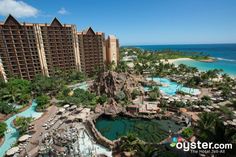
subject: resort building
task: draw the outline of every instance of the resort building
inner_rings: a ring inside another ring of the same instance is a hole
[[[78,36],[79,48],[81,63],[81,70],[89,75],[93,74],[95,71],[104,69],[104,64],[106,60],[106,55],[105,38],[105,34],[101,32],[94,32],[92,28],[91,27],[81,32],[78,32]]]
[[[76,33],[77,33],[75,25],[67,25],[65,24],[63,25],[55,18],[50,25],[44,24],[40,24],[36,26],[36,33],[38,37],[38,42],[37,42],[39,47],[40,55],[42,55],[44,59],[42,61],[43,66],[45,69],[45,74],[48,75],[53,75],[54,69],[70,70],[72,69],[77,70],[75,69],[80,70],[79,48]]]
[[[0,58],[2,61],[0,68],[0,78],[7,80],[8,77],[13,76],[17,76],[21,78],[31,80],[37,75],[41,74],[47,76],[52,76],[56,69],[67,70],[75,70],[82,71],[90,75],[99,70],[103,70],[105,66],[105,61],[110,63],[114,60],[117,65],[119,47],[118,40],[113,36],[109,36],[106,43],[104,32],[94,32],[91,27],[86,30],[78,33],[75,25],[61,24],[56,17],[50,24],[20,23],[12,16],[10,14],[4,22],[0,22]]]
[[[4,80],[5,81],[6,81],[6,77],[4,69],[2,63],[1,58],[0,61],[0,79]]]
[[[5,77],[8,77],[10,75],[18,76],[25,79],[32,79],[35,75],[43,73],[45,73],[41,64],[41,60],[38,49],[37,45],[36,36],[35,29],[34,31],[35,25],[33,24],[27,24],[25,23],[21,24],[14,18],[10,15],[6,20],[5,23],[0,23],[0,57],[2,61],[3,67],[4,70],[6,74]]]
[[[47,76],[51,75],[54,69],[59,68],[65,70],[76,69],[80,70],[79,55],[78,43],[76,33],[77,33],[75,25],[63,25],[55,18],[51,24],[39,24],[25,23],[21,24],[13,17],[9,15],[5,22],[0,24],[0,57],[2,60],[3,68],[6,74],[5,78],[12,75],[17,76],[24,79],[33,79],[35,75],[42,74]]]
[[[109,64],[114,63],[116,66],[119,60],[119,42],[117,38],[113,35],[109,35],[106,41],[106,63]]]

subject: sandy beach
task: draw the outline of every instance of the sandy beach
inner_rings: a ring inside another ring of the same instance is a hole
[[[177,59],[168,59],[168,61],[167,62],[171,64],[177,61],[180,61],[189,60],[193,61],[193,59],[187,58],[179,58]],[[166,61],[164,60],[160,60],[164,62]]]

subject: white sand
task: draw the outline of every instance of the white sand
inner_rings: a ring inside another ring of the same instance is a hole
[[[181,61],[188,60],[193,61],[193,59],[187,58],[180,58],[176,59],[168,59],[168,62],[171,64],[177,61]]]

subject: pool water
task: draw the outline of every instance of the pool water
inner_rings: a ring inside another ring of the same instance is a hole
[[[105,137],[111,140],[114,140],[119,138],[120,137],[128,135],[129,133],[133,133],[135,134],[141,139],[147,142],[156,143],[157,143],[163,140],[168,137],[169,133],[169,129],[172,132],[176,132],[182,128],[184,126],[178,125],[173,121],[171,120],[157,120],[155,119],[151,120],[147,120],[135,118],[129,118],[121,117],[111,118],[103,117],[99,117],[96,121],[95,125],[99,132]]]
[[[35,111],[37,104],[37,103],[33,101],[31,106],[26,110],[11,117],[4,122],[8,125],[7,126],[8,131],[6,132],[5,133],[4,142],[0,147],[0,157],[4,156],[4,155],[8,149],[10,149],[16,142],[19,136],[19,133],[17,129],[13,127],[12,122],[13,124],[13,121],[17,116],[28,117],[38,118],[43,114]]]
[[[161,86],[159,87],[160,91],[167,95],[173,96],[171,95],[176,95],[176,92],[179,90],[192,95],[196,95],[200,94],[200,90],[199,89],[195,89],[182,86],[184,85],[179,84],[176,82],[174,82],[166,78],[152,77],[154,78],[147,78],[147,80],[152,80],[158,83],[164,84],[164,86]],[[144,87],[145,92],[146,91],[150,90],[150,88],[148,87]]]
[[[81,82],[83,83],[80,83],[72,89],[75,90],[79,88],[79,89],[88,90],[88,84],[85,82]]]
[[[92,139],[87,132],[83,131],[81,133],[80,131],[79,138],[79,148],[81,155],[85,157],[86,156],[92,156],[92,153],[101,154],[103,154],[107,156],[108,157],[112,157],[112,152],[106,148],[100,145],[95,143]]]

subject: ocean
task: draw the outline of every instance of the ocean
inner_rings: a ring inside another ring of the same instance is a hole
[[[212,63],[208,63],[195,61],[186,61],[188,60],[174,62],[176,63],[174,64],[185,64],[189,66],[197,67],[199,70],[204,71],[212,69],[221,69],[226,73],[232,76],[236,76],[236,44],[187,44],[183,45],[145,45],[125,46],[126,47],[135,47],[140,48],[146,50],[160,50],[169,49],[182,51],[187,52],[201,52],[206,55],[209,55],[213,57],[217,58],[217,61]]]

